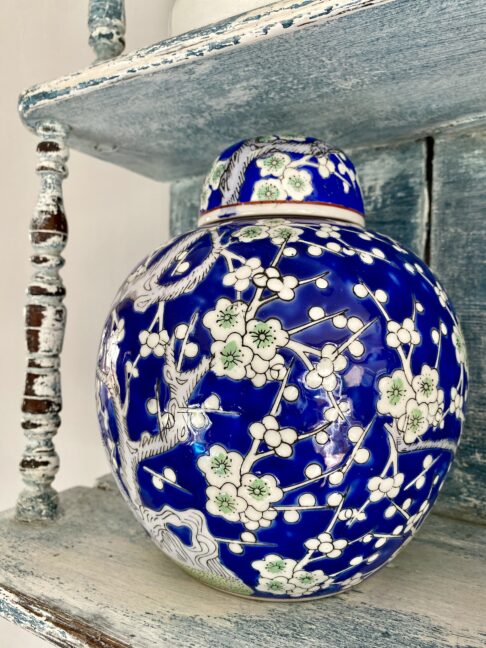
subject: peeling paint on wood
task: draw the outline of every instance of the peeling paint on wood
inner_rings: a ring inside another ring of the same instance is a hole
[[[306,646],[310,648],[381,648],[385,645],[397,648],[478,648],[484,646],[486,635],[484,579],[485,572],[486,535],[482,526],[452,521],[432,515],[412,543],[387,567],[359,586],[335,597],[301,604],[266,603],[244,600],[211,590],[188,576],[162,554],[136,522],[110,479],[103,480],[99,489],[75,488],[60,495],[64,512],[55,524],[35,523],[26,526],[14,520],[9,512],[0,516],[0,613],[62,647],[151,648],[162,645],[177,648],[246,648],[251,645],[265,645],[271,648]]]
[[[59,467],[59,459],[52,440],[60,424],[59,414],[62,407],[60,377],[60,356],[62,349],[66,312],[63,303],[65,289],[59,272],[65,262],[61,255],[67,241],[68,231],[62,196],[62,180],[66,178],[68,153],[65,129],[56,122],[48,121],[38,125],[37,132],[40,139],[37,149],[39,159],[36,171],[42,181],[38,201],[30,229],[30,237],[33,253],[31,260],[34,271],[27,292],[25,319],[27,350],[27,368],[22,409],[23,414],[22,425],[26,439],[26,446],[20,464],[20,470],[25,486],[17,501],[17,515],[19,519],[27,521],[52,518],[57,515],[58,495],[51,485]]]
[[[32,126],[39,118],[52,117],[71,126],[70,146],[159,180],[173,180],[204,173],[213,157],[227,145],[246,136],[275,131],[311,134],[344,147],[369,146],[427,135],[447,124],[485,119],[486,89],[482,72],[486,63],[486,4],[480,0],[431,0],[417,3],[406,0],[354,0],[297,2],[286,0],[215,25],[168,40],[25,92],[19,106],[25,122]]]
[[[125,15],[124,0],[90,0],[89,5],[88,27],[90,32],[89,43],[96,55],[97,61],[102,61],[111,59],[121,54],[125,46]]]
[[[486,239],[486,131],[468,134],[446,133],[435,141],[433,185],[431,252],[431,266],[445,286],[456,307],[467,343],[470,378],[469,397],[463,438],[452,470],[438,504],[446,514],[486,519],[486,407],[485,403],[486,377],[486,268],[485,261]]]

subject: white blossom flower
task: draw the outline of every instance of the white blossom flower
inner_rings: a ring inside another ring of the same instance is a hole
[[[417,528],[422,522],[430,507],[428,500],[425,500],[421,505],[418,512],[410,516],[406,522],[404,530],[404,535],[410,531],[414,534]]]
[[[352,587],[360,583],[364,578],[364,574],[361,572],[357,572],[357,573],[347,579],[343,580],[338,584],[343,588],[345,588]]]
[[[325,532],[318,535],[319,545],[317,550],[328,558],[337,558],[341,556],[348,543],[347,539],[338,539],[334,540],[329,532]]]
[[[260,175],[264,177],[269,175],[277,177],[281,177],[287,167],[291,162],[291,157],[284,153],[277,152],[265,158],[259,159],[255,162],[260,169]]]
[[[338,515],[338,519],[343,521],[347,521],[352,519],[354,520],[361,521],[365,520],[367,516],[365,511],[354,508],[343,508]]]
[[[253,225],[249,225],[244,227],[233,234],[234,237],[239,239],[242,242],[250,242],[256,240],[264,239],[268,237],[269,231],[267,227],[258,223]]]
[[[238,521],[240,517],[240,513],[244,511],[247,507],[247,503],[245,499],[238,495],[236,486],[232,483],[224,483],[221,487],[213,486],[209,486],[206,490],[207,499],[206,507],[209,513],[213,515],[222,517],[230,521]]]
[[[265,321],[254,319],[250,320],[246,326],[246,333],[243,339],[245,345],[255,354],[268,361],[272,359],[277,353],[278,348],[286,345],[289,339],[288,333],[283,329],[279,320],[274,317]]]
[[[326,179],[332,174],[334,173],[336,168],[334,162],[326,156],[324,157],[318,157],[318,171],[322,178]]]
[[[164,330],[158,333],[144,330],[139,333],[139,340],[141,344],[140,353],[141,357],[147,357],[153,353],[156,357],[161,357],[164,355],[166,347],[169,341],[168,331]]]
[[[282,577],[278,577],[270,579],[269,578],[261,577],[258,582],[256,589],[264,592],[279,595],[285,595],[290,588],[293,586],[289,584],[288,579]]]
[[[269,178],[255,181],[251,200],[256,202],[260,201],[262,202],[285,201],[287,197],[287,193],[284,188],[280,180]]]
[[[260,527],[265,528],[269,527],[278,514],[277,510],[271,507],[264,511],[260,511],[249,505],[246,510],[240,515],[240,521],[250,530],[256,530]]]
[[[376,476],[371,478],[368,482],[367,486],[370,492],[370,500],[373,502],[378,502],[386,496],[391,499],[395,498],[399,493],[404,480],[404,473],[398,473],[393,476],[387,477]]]
[[[273,227],[270,229],[269,233],[272,243],[277,245],[281,245],[284,243],[294,242],[298,241],[300,236],[304,231],[300,228],[299,228],[285,224],[281,224]]]
[[[434,287],[434,290],[437,296],[442,307],[446,307],[447,301],[447,296],[442,286],[438,281]]]
[[[270,361],[265,360],[258,355],[254,355],[250,363],[246,368],[246,375],[256,387],[262,387],[269,380],[283,380],[287,372],[284,359],[280,354],[276,354]]]
[[[260,259],[256,257],[252,257],[244,263],[234,270],[226,274],[223,278],[223,285],[228,286],[234,286],[235,290],[240,291],[246,290],[250,285],[252,277],[263,270],[260,263]]]
[[[344,399],[336,403],[336,405],[325,409],[323,413],[326,420],[330,422],[334,422],[340,417],[346,416],[350,411],[350,405],[348,400]]]
[[[212,359],[211,363],[211,367],[214,373],[219,376],[227,376],[235,380],[239,380],[246,376],[246,367],[250,362],[253,356],[252,350],[243,344],[243,340],[240,334],[236,333],[232,333],[226,340],[214,342],[211,346]]]
[[[432,403],[437,401],[439,375],[437,369],[429,367],[426,363],[422,367],[420,375],[414,377],[412,381],[412,387],[416,395],[416,399],[418,403]]]
[[[302,201],[307,196],[312,193],[313,189],[312,176],[308,171],[303,170],[299,170],[292,168],[285,169],[282,179],[282,184],[286,192],[292,199]]]
[[[268,509],[270,505],[280,500],[283,496],[283,491],[277,485],[276,478],[272,475],[263,475],[259,476],[248,473],[243,475],[241,485],[238,490],[238,495],[244,499],[249,506],[253,507],[256,511],[263,512]]]
[[[203,324],[209,329],[214,340],[225,341],[233,332],[244,336],[245,328],[245,314],[248,306],[242,301],[231,301],[226,298],[220,298],[217,302],[214,309],[206,313],[203,318]]]
[[[276,293],[279,298],[285,301],[289,301],[293,299],[295,295],[294,289],[298,286],[298,280],[294,275],[282,276],[280,272],[274,267],[270,267],[257,273],[256,273],[253,280],[256,285],[261,288],[266,288],[275,293]]]
[[[287,427],[281,428],[277,420],[274,416],[268,415],[263,418],[261,422],[254,423],[248,428],[253,438],[263,440],[278,456],[286,458],[291,456],[293,451],[293,445],[297,439],[297,434],[295,429]]]
[[[315,233],[317,237],[324,238],[341,238],[339,227],[323,223]]]
[[[333,391],[337,385],[337,379],[336,372],[342,372],[346,367],[348,362],[346,357],[339,352],[337,345],[330,343],[324,346],[321,351],[321,360],[306,374],[305,379],[306,383],[309,388],[314,389],[322,386],[327,391]]]
[[[388,414],[397,419],[405,413],[407,403],[414,395],[412,388],[408,382],[404,372],[400,369],[393,372],[392,376],[386,376],[380,379],[378,383],[378,389],[380,393],[380,398],[377,404],[377,411],[381,414]]]
[[[456,354],[457,359],[460,364],[466,364],[467,360],[467,355],[465,341],[460,327],[456,324],[453,328],[452,337],[453,344],[455,348]]]
[[[429,424],[435,428],[438,427],[442,429],[444,426],[444,391],[440,389],[437,392],[437,399],[432,403],[428,403],[429,417]]]
[[[280,555],[274,554],[268,554],[263,560],[259,560],[252,562],[251,566],[256,570],[264,577],[270,579],[281,577],[289,579],[293,576],[294,570],[297,563],[295,560],[281,557]]]
[[[463,395],[458,391],[456,387],[452,387],[450,395],[451,400],[449,410],[451,414],[455,414],[456,417],[461,421],[464,417],[463,410],[464,400]]]
[[[402,344],[411,344],[416,345],[420,343],[421,337],[420,333],[416,329],[413,320],[410,318],[406,318],[402,324],[392,320],[388,321],[387,326],[388,333],[386,337],[387,345],[393,348],[397,348]]]
[[[328,587],[334,581],[321,570],[307,571],[303,569],[299,570],[295,570],[292,576],[289,580],[289,584],[293,587],[289,591],[289,596],[294,597],[307,596],[315,593],[324,587]]]
[[[204,473],[206,480],[210,485],[220,487],[227,483],[232,483],[237,486],[240,484],[241,479],[240,470],[242,465],[243,459],[242,455],[234,451],[227,451],[222,445],[214,444],[209,449],[209,453],[202,456],[198,459],[197,464],[200,470]]]
[[[426,433],[429,426],[429,411],[427,403],[418,403],[416,399],[412,399],[407,402],[405,413],[398,419],[398,429],[402,434],[405,443],[410,444],[416,441],[416,439]]]

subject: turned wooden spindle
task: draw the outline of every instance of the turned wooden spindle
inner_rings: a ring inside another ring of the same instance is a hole
[[[88,27],[90,32],[89,43],[96,55],[96,61],[108,60],[117,56],[122,52],[125,46],[125,19],[124,0],[90,0],[89,7]]]
[[[20,464],[20,469],[25,486],[17,501],[17,518],[28,521],[55,518],[58,511],[58,496],[51,484],[59,468],[59,459],[54,447],[53,438],[59,428],[61,407],[60,358],[63,342],[66,314],[66,310],[63,304],[65,289],[59,272],[64,263],[61,254],[67,242],[68,231],[62,196],[62,182],[67,176],[68,149],[66,145],[66,130],[56,122],[48,121],[39,125],[37,132],[40,139],[37,149],[39,160],[36,171],[41,181],[39,197],[30,228],[30,239],[33,250],[31,261],[34,271],[27,292],[27,302],[25,313],[27,352],[27,366],[24,396],[22,406],[23,417],[22,424],[26,439],[26,445]]]

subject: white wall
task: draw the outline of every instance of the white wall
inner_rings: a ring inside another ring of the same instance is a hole
[[[63,408],[61,429],[55,441],[62,463],[56,484],[60,490],[79,484],[92,485],[95,478],[109,470],[99,438],[94,402],[94,369],[99,335],[112,298],[123,278],[144,255],[167,236],[168,208],[168,187],[99,161],[84,156],[73,151],[69,163],[70,176],[65,183],[65,202],[70,230],[69,242],[65,252],[66,266],[62,273],[67,289],[68,320],[62,364]],[[86,23],[88,0],[0,0],[0,54],[2,62],[2,83],[0,91],[0,193],[2,200],[0,234],[3,245],[0,254],[1,352],[0,391],[0,511],[13,506],[21,484],[17,468],[23,445],[19,408],[22,394],[24,373],[23,299],[30,272],[29,262],[28,225],[37,197],[38,180],[33,170],[36,162],[35,139],[22,125],[16,113],[17,96],[21,90],[31,85],[81,68],[92,62],[93,56],[88,44]],[[165,38],[170,0],[127,0],[127,51]],[[0,620],[0,648],[32,648],[46,643]]]

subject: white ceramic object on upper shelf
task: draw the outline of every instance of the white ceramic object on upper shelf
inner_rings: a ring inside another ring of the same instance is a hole
[[[257,8],[265,5],[274,4],[268,0],[175,0],[169,20],[169,36],[175,36],[190,31]]]

